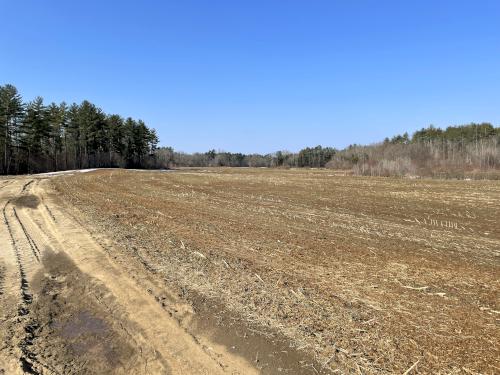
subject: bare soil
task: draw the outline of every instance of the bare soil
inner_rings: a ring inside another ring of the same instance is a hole
[[[235,371],[306,373],[474,373],[495,374],[500,372],[500,183],[493,181],[452,181],[351,177],[323,170],[205,169],[169,172],[103,171],[54,178],[46,183],[45,191],[52,203],[44,210],[45,197],[35,209],[23,202],[18,210],[26,217],[31,210],[43,210],[46,219],[63,217],[63,205],[80,227],[107,238],[95,238],[120,277],[134,280],[139,296],[146,286],[152,299],[175,319],[184,333],[188,332],[205,355],[213,350],[219,353],[208,358],[226,358],[223,364],[234,363]],[[88,330],[94,335],[108,335],[118,349],[106,371],[125,367],[120,358],[132,358],[138,345],[121,338],[117,323],[131,311],[107,315],[96,307],[82,311],[74,318],[77,332]],[[70,257],[78,269],[94,277],[101,261],[88,262],[79,250]],[[19,294],[31,317],[35,303],[28,302],[35,284],[24,286],[20,268]],[[137,306],[137,302],[110,288],[111,304]],[[53,222],[49,227],[60,232],[59,238],[70,241],[73,233]],[[101,276],[100,290],[118,284],[114,278]],[[15,204],[6,203],[7,221],[15,223]],[[39,184],[33,183],[22,189],[22,194],[32,194]],[[110,352],[96,347],[97,358],[105,358]],[[157,319],[155,310],[148,317],[149,325]],[[41,250],[37,253],[43,265],[47,256]],[[51,329],[65,331],[63,322]],[[157,345],[146,337],[151,351]],[[51,183],[58,194],[49,195]],[[137,324],[147,331],[146,321]],[[175,368],[165,359],[172,373]]]

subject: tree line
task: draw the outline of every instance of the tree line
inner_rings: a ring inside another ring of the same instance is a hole
[[[180,153],[169,147],[158,147],[158,138],[154,129],[150,128],[142,121],[106,113],[100,108],[86,100],[79,104],[53,103],[46,105],[40,96],[26,103],[13,85],[0,86],[0,168],[2,174],[32,173],[72,169],[105,167],[147,168],[198,167],[222,166],[235,167],[332,168],[363,175],[386,176],[402,175],[464,177],[473,173],[484,176],[490,173],[495,176],[500,176],[500,128],[487,123],[450,126],[444,129],[432,126],[420,129],[411,135],[404,133],[371,145],[351,145],[343,149],[319,146],[304,148],[298,152],[280,151],[267,154],[246,154],[212,150],[202,153]]]
[[[0,87],[0,166],[2,174],[35,173],[60,170],[103,167],[128,167],[139,168],[155,166],[155,152],[158,142],[158,138],[154,129],[149,128],[142,120],[136,120],[129,117],[125,119],[118,114],[107,114],[94,104],[86,100],[78,104],[55,103],[45,104],[41,96],[25,103],[15,86],[7,84]]]
[[[305,148],[297,152],[280,151],[267,154],[245,154],[211,150],[204,153],[187,153],[177,152],[170,147],[159,148],[157,152],[157,158],[161,165],[172,167],[202,167],[217,166],[240,167],[273,167],[298,168],[302,167],[339,169],[361,175],[386,176],[398,176],[407,175],[453,177],[465,177],[475,173],[478,176],[488,177],[488,173],[492,172],[492,177],[500,176],[500,128],[488,123],[472,124],[450,126],[445,129],[431,126],[416,131],[411,136],[407,133],[396,135],[381,142],[370,145],[351,145],[343,149],[318,146]]]
[[[411,137],[406,133],[385,139],[383,142],[368,146],[352,145],[339,152],[327,163],[327,167],[342,169],[350,169],[356,174],[378,176],[401,176],[405,175],[439,177],[452,177],[456,178],[473,177],[500,178],[500,127],[496,127],[489,123],[474,123],[465,125],[450,126],[445,129],[432,126],[416,131]]]
[[[176,152],[172,147],[163,147],[158,149],[156,153],[157,162],[164,167],[218,167],[222,166],[231,167],[303,167],[321,168],[324,167],[337,151],[334,148],[328,147],[317,146],[313,148],[306,148],[297,153],[286,151],[278,151],[274,153],[264,154],[253,153],[253,154],[234,153],[221,151],[210,150],[204,153],[192,153]]]

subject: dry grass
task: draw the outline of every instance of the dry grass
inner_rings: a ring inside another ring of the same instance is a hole
[[[278,329],[289,337],[296,346],[315,355],[327,368],[356,373],[500,373],[500,308],[499,304],[500,206],[500,184],[492,181],[441,181],[337,176],[326,170],[207,169],[178,171],[174,173],[106,171],[57,178],[54,183],[66,198],[134,249],[156,275],[160,275],[169,283],[218,299],[245,318]]]

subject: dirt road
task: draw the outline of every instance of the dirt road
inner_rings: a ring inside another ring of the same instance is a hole
[[[258,372],[251,364],[201,335],[194,336],[187,328],[193,313],[190,306],[180,302],[163,287],[141,273],[132,261],[118,265],[111,254],[110,245],[103,236],[97,237],[78,222],[78,218],[61,206],[47,193],[48,179],[20,177],[0,180],[0,203],[2,211],[2,223],[0,227],[0,354],[0,374],[78,374],[101,373],[132,374],[216,374],[220,373],[249,374]]]

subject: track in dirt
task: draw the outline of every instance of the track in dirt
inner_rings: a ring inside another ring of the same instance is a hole
[[[0,264],[0,304],[4,303],[3,302],[2,297],[4,294],[5,273],[5,266],[2,264]]]
[[[35,243],[20,220],[15,208],[11,206],[10,199],[5,204],[2,210],[4,222],[6,228],[9,234],[11,246],[14,252],[16,262],[18,267],[19,283],[20,300],[18,308],[18,322],[22,325],[25,335],[19,338],[17,346],[22,354],[19,358],[20,366],[25,373],[34,374],[40,374],[39,371],[48,370],[52,373],[58,373],[39,362],[35,353],[31,351],[39,324],[30,317],[30,306],[33,301],[33,297],[28,279],[27,268],[26,263],[30,261],[32,255],[39,264],[40,260],[40,251]],[[15,224],[19,225],[23,232],[29,248],[31,249],[31,254],[24,251],[18,240],[16,240],[13,231],[13,224],[8,218],[8,212],[9,208],[11,209],[15,220]],[[22,186],[21,194],[25,193],[34,180],[32,180]]]

